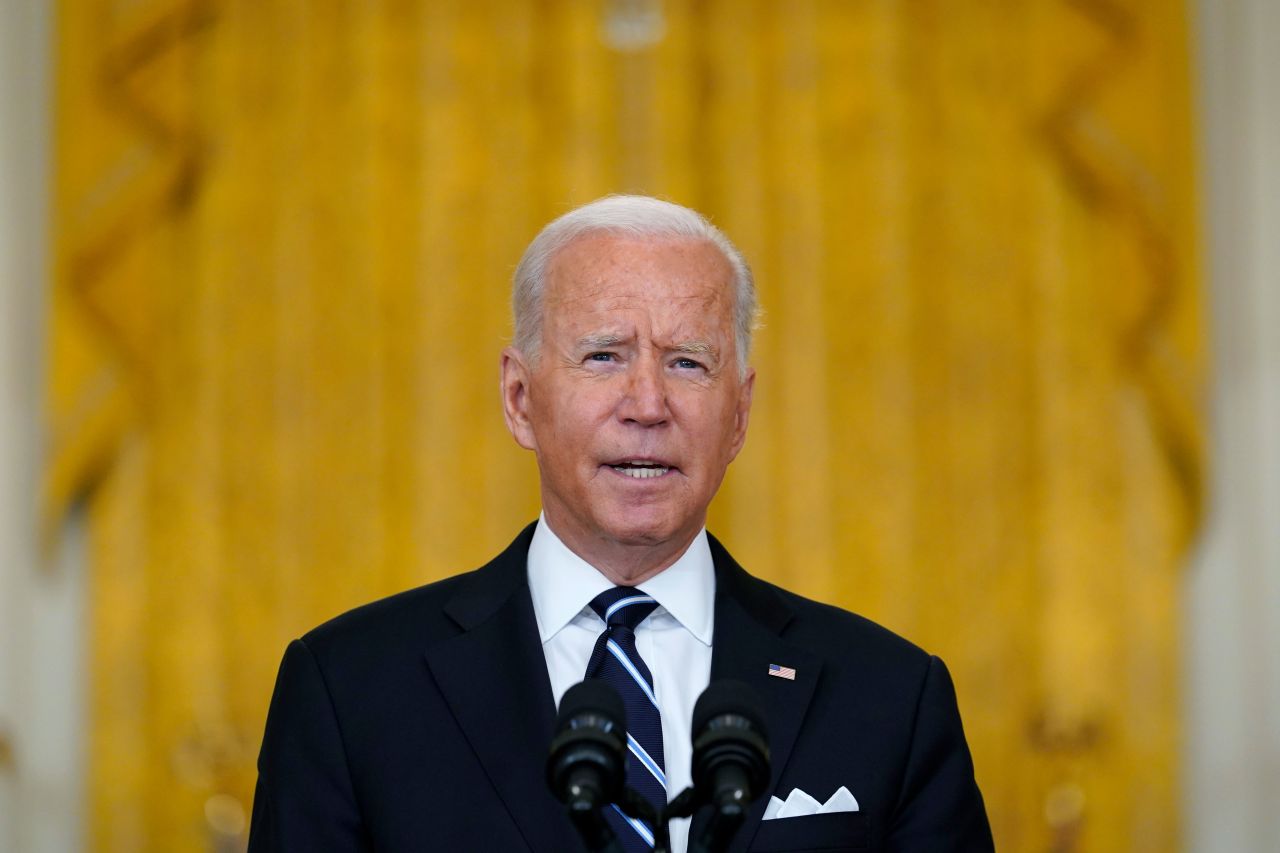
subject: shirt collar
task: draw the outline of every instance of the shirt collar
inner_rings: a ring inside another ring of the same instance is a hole
[[[545,643],[584,610],[595,596],[613,587],[613,583],[596,569],[568,548],[540,515],[528,552],[527,569],[530,591],[541,641]],[[715,581],[713,561],[704,527],[674,564],[641,584],[639,588],[657,600],[664,609],[703,644],[711,646]]]

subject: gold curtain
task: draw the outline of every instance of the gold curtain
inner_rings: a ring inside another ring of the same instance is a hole
[[[274,670],[287,639],[355,604],[480,564],[537,512],[535,466],[507,437],[498,412],[497,353],[507,336],[506,281],[524,243],[554,214],[610,191],[652,192],[707,211],[754,260],[766,313],[755,360],[760,374],[750,439],[713,509],[711,526],[755,573],[867,614],[945,657],[951,667],[1001,850],[1169,850],[1177,847],[1177,572],[1199,512],[1202,372],[1185,9],[1178,0],[794,0],[468,0],[464,2],[62,0],[57,34],[56,273],[51,313],[50,437],[45,516],[51,535],[73,504],[85,506],[91,544],[90,834],[98,851],[236,850]]]

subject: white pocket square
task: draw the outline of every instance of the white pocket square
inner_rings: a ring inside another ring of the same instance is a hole
[[[771,797],[762,820],[779,819],[809,815],[859,811],[859,805],[854,797],[845,786],[841,786],[825,803],[820,803],[810,795],[797,788],[792,790],[785,801],[775,796]]]

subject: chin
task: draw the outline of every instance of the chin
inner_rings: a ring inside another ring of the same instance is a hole
[[[631,546],[653,546],[669,542],[680,535],[681,527],[670,519],[654,519],[649,521],[631,518],[601,525],[606,535],[621,544]]]
[[[631,546],[650,546],[660,544],[669,538],[661,528],[647,526],[627,525],[609,525],[602,528],[606,537],[620,544]]]

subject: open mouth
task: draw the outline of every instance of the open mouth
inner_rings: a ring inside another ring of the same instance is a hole
[[[645,479],[661,477],[669,471],[672,467],[649,461],[636,460],[616,463],[608,465],[616,472],[635,479]]]

